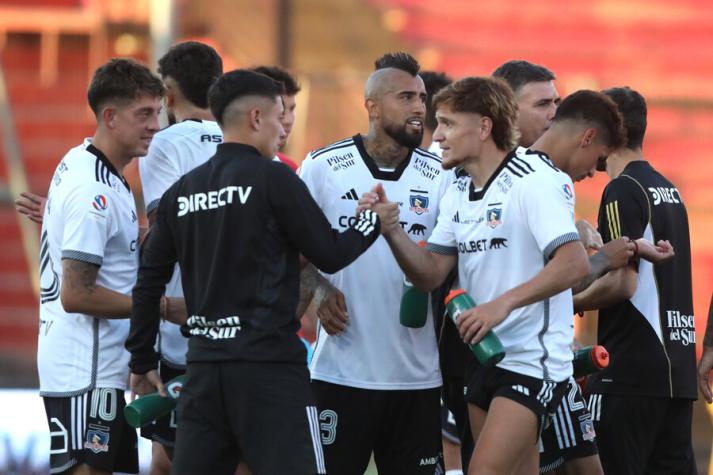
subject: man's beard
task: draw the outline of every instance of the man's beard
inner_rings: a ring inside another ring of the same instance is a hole
[[[421,128],[421,132],[416,134],[407,133],[406,125],[397,126],[397,125],[390,124],[385,126],[384,127],[384,131],[400,145],[409,148],[416,148],[421,144],[423,136],[423,128]]]

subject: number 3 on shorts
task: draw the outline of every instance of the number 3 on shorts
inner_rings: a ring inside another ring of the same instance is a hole
[[[320,423],[321,440],[323,445],[329,445],[335,442],[338,421],[338,417],[336,412],[332,410],[322,410],[319,417]]]

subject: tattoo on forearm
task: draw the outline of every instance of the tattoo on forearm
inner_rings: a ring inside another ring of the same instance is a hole
[[[66,258],[63,262],[63,285],[67,285],[70,289],[84,293],[90,293],[96,288],[96,280],[99,270],[99,266],[89,263]]]
[[[297,312],[298,317],[302,316],[315,296],[315,292],[322,287],[331,285],[328,282],[318,271],[312,264],[307,264],[301,272],[300,279],[300,288]]]
[[[590,273],[572,288],[573,295],[579,293],[586,289],[596,280],[607,272],[608,268],[607,258],[599,253],[597,253],[589,258],[590,266]]]

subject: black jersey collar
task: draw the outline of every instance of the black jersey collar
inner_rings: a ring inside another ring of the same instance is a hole
[[[128,183],[124,177],[123,177],[109,160],[104,153],[92,144],[91,143],[86,147],[86,151],[91,153],[106,166],[109,171],[113,174],[121,181],[128,191],[131,191]]]
[[[482,199],[485,195],[490,186],[494,180],[498,177],[500,173],[512,159],[512,158],[516,156],[516,149],[514,149],[508,153],[492,174],[486,183],[481,189],[476,191],[474,185],[472,177],[469,189],[469,201],[477,201]]]
[[[217,155],[241,155],[248,154],[257,156],[262,157],[260,153],[254,146],[247,144],[235,142],[225,142],[217,145]]]
[[[387,171],[381,170],[375,161],[367,152],[361,135],[357,134],[352,138],[364,162],[374,178],[377,179],[389,181],[398,181],[409,164],[414,149],[409,149],[407,157],[392,171]]]

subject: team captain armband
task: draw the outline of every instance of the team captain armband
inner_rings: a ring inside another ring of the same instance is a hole
[[[378,215],[374,211],[366,209],[362,211],[357,215],[357,219],[356,223],[351,227],[360,232],[365,237],[369,237],[372,233],[376,232],[378,234],[379,226],[379,222]]]

